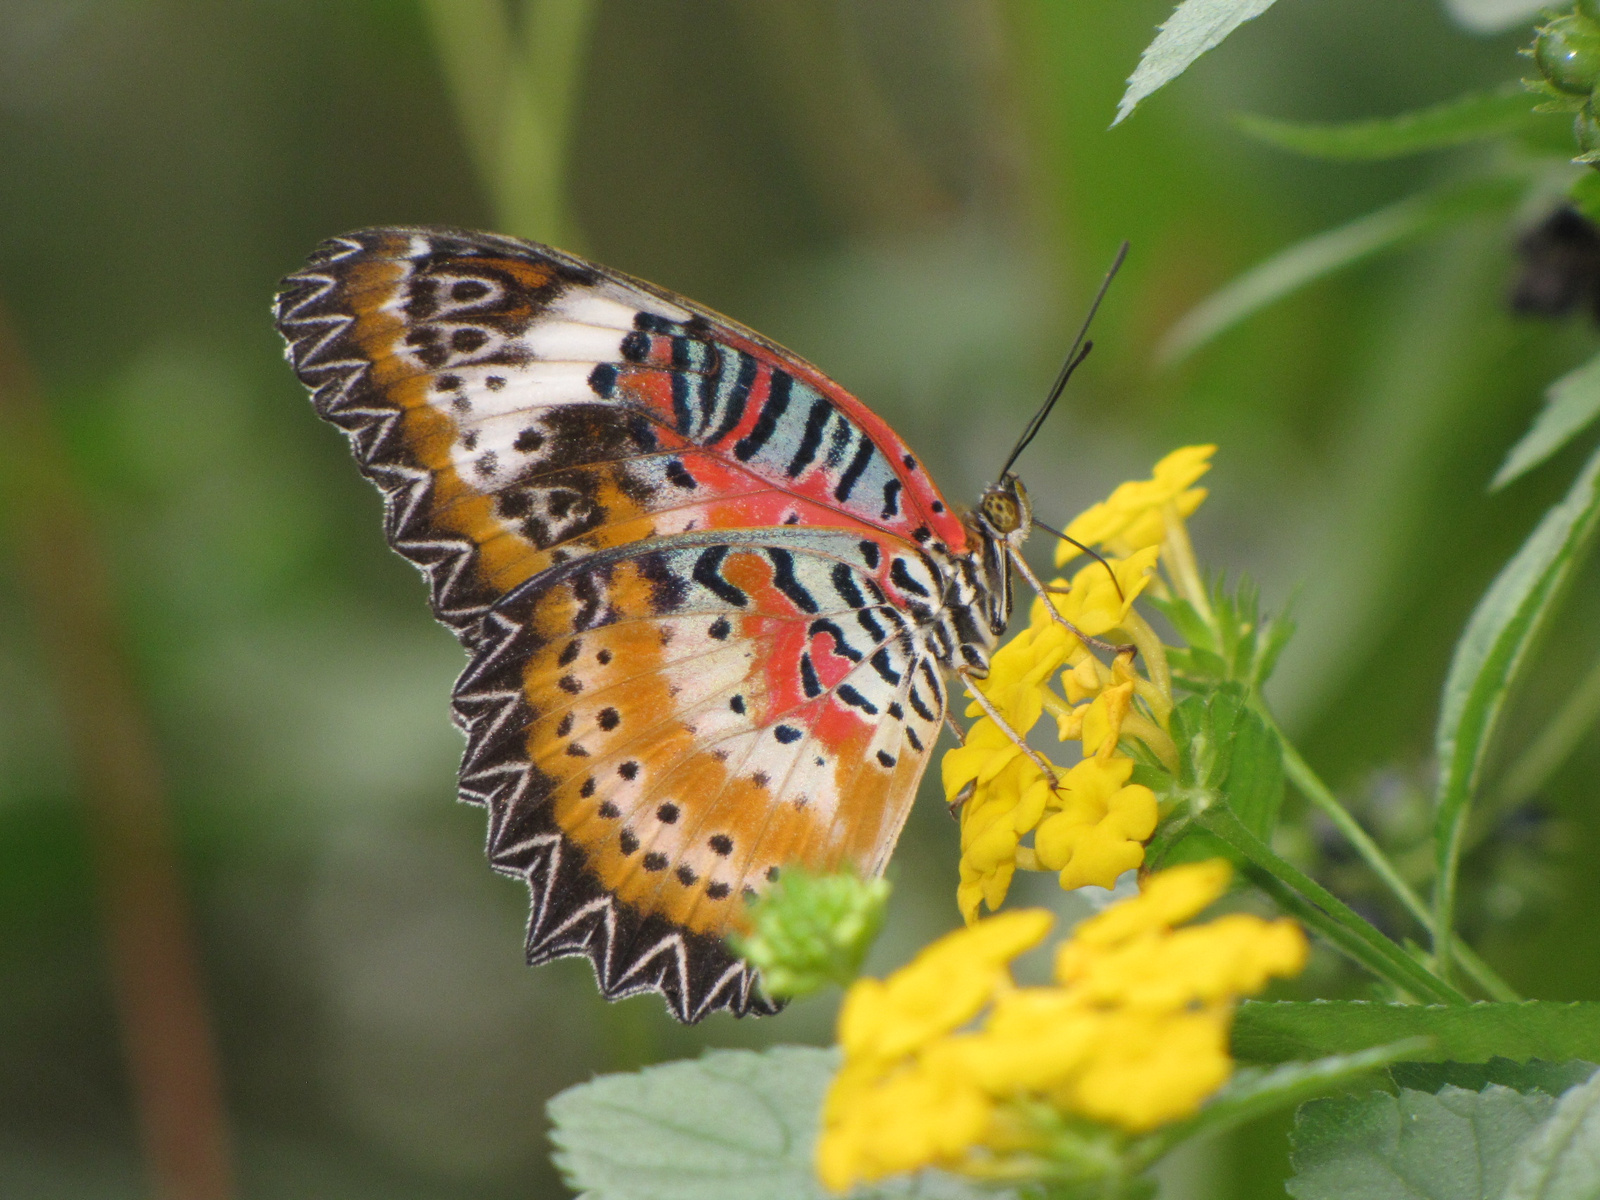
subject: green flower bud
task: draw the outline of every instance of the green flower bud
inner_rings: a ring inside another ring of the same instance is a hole
[[[1568,93],[1582,95],[1590,93],[1600,79],[1600,29],[1575,15],[1556,18],[1538,31],[1533,50],[1534,59],[1540,71],[1553,86]]]
[[[831,983],[848,984],[859,972],[861,963],[881,927],[890,886],[882,878],[864,882],[852,873],[818,876],[789,867],[756,903],[750,912],[751,932],[727,939],[737,953],[759,969],[762,989],[773,998],[794,998],[814,992]]]
[[[1600,120],[1595,115],[1592,97],[1577,113],[1574,120],[1574,136],[1581,153],[1588,154],[1600,150]]]

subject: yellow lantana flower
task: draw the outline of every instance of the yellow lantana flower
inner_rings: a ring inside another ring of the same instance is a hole
[[[1040,866],[1059,872],[1060,886],[1069,890],[1115,878],[1143,864],[1143,843],[1153,835],[1159,814],[1154,793],[1146,786],[1127,783],[1134,764],[1130,759],[1088,757],[1072,768],[1065,777],[1058,808],[1038,825],[1034,845]]]
[[[1210,458],[1217,448],[1213,444],[1180,448],[1158,462],[1150,480],[1125,482],[1115,489],[1107,500],[1089,508],[1065,528],[1068,535],[1082,544],[1100,546],[1114,555],[1124,557],[1146,547],[1159,546],[1165,533],[1163,507],[1171,503],[1180,519],[1187,519],[1205,498],[1207,490],[1190,486],[1210,469]],[[1061,566],[1082,552],[1065,541],[1056,550],[1056,565]]]
[[[981,908],[1001,905],[1018,868],[1056,870],[1063,887],[1113,886],[1118,875],[1144,863],[1144,844],[1154,832],[1158,808],[1151,789],[1128,781],[1134,763],[1121,748],[1124,738],[1143,743],[1168,770],[1176,770],[1177,752],[1166,726],[1172,705],[1171,683],[1160,640],[1133,606],[1155,579],[1164,541],[1188,547],[1181,523],[1206,494],[1190,485],[1209,468],[1212,446],[1176,450],[1155,466],[1152,480],[1129,482],[1068,526],[1081,541],[1102,546],[1108,557],[1081,567],[1069,581],[1054,580],[1032,606],[1028,626],[994,652],[988,677],[976,684],[986,704],[973,700],[966,715],[975,719],[964,745],[945,754],[942,769],[946,798],[960,807],[962,852],[956,901],[967,922],[976,921]],[[1100,764],[1064,770],[1022,744],[1046,711],[1056,719],[1059,740],[1080,742],[1082,755]],[[1086,639],[1120,637],[1133,644],[1115,654],[1109,666],[1096,657]],[[1135,661],[1142,657],[1150,676],[1141,675]],[[1063,694],[1050,686],[1059,671]]]
[[[1186,865],[1150,877],[1141,895],[1086,921],[1057,951],[1053,986],[1017,988],[1006,963],[1044,938],[1052,919],[1043,910],[1021,910],[982,921],[936,942],[888,981],[861,980],[852,986],[840,1015],[839,1038],[845,1061],[826,1098],[816,1159],[819,1176],[832,1191],[931,1165],[980,1176],[1008,1176],[1049,1154],[1049,1137],[1039,1124],[1040,1104],[1061,1118],[1087,1119],[1133,1134],[1191,1115],[1231,1072],[1227,1034],[1236,1000],[1303,968],[1307,943],[1297,924],[1237,914],[1185,929],[1172,928],[1218,898],[1228,885],[1229,867],[1219,861]]]

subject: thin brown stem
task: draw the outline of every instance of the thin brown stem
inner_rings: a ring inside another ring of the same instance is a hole
[[[197,954],[181,889],[162,772],[149,725],[122,652],[123,644],[104,561],[71,469],[6,312],[0,308],[0,435],[8,449],[8,466],[0,475],[0,533],[9,534],[26,600],[30,604],[63,717],[73,769],[85,806],[124,1050],[153,1193],[164,1200],[226,1200],[234,1191],[221,1084]]]

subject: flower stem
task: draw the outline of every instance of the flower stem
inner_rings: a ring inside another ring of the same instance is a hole
[[[1425,968],[1369,922],[1303,872],[1271,851],[1223,805],[1214,805],[1198,818],[1198,823],[1243,855],[1252,868],[1252,878],[1287,910],[1320,933],[1359,964],[1417,999],[1438,1003],[1467,1004],[1468,998]]]
[[[1131,605],[1120,627],[1130,637],[1144,661],[1150,680],[1160,692],[1165,704],[1165,709],[1156,713],[1157,719],[1164,723],[1170,713],[1173,703],[1173,692],[1170,668],[1163,643],[1155,631],[1141,615]]]
[[[1165,534],[1162,551],[1163,559],[1172,578],[1173,586],[1178,595],[1189,602],[1208,625],[1214,625],[1214,617],[1186,526],[1174,502],[1169,501],[1161,508]]]
[[[1335,825],[1371,870],[1431,937],[1434,929],[1433,916],[1428,907],[1400,875],[1394,865],[1288,740],[1264,705],[1257,703],[1256,710],[1279,737],[1286,775],[1299,791]],[[1523,998],[1465,945],[1458,947],[1457,956],[1464,971],[1492,1000],[1517,1001]]]

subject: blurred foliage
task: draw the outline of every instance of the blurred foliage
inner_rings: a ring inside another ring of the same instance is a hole
[[[1306,161],[1240,137],[1235,112],[1318,123],[1399,113],[1517,77],[1526,29],[1472,38],[1433,5],[1367,0],[1277,6],[1108,133],[1117,96],[1169,0],[604,1],[595,11],[570,140],[565,203],[591,257],[697,297],[793,346],[872,404],[916,447],[950,496],[970,497],[989,479],[1043,388],[1100,268],[1123,237],[1135,246],[1073,392],[1020,465],[1043,518],[1059,522],[1175,444],[1222,445],[1198,536],[1233,577],[1247,570],[1273,612],[1298,588],[1297,627],[1268,690],[1288,732],[1391,851],[1420,845],[1439,683],[1472,606],[1574,473],[1579,446],[1490,496],[1486,486],[1554,380],[1595,351],[1592,327],[1513,317],[1514,240],[1542,211],[1479,220],[1304,291],[1163,373],[1154,350],[1177,318],[1244,269],[1294,241],[1456,176],[1480,148],[1360,165]],[[243,1195],[409,1198],[560,1195],[544,1138],[544,1100],[590,1074],[723,1047],[827,1040],[836,996],[810,997],[772,1020],[673,1026],[654,997],[603,1005],[578,961],[529,971],[519,961],[525,896],[481,864],[482,814],[451,802],[457,750],[446,701],[461,654],[430,620],[414,573],[382,546],[377,500],[282,364],[266,310],[275,281],[323,237],[361,224],[423,221],[487,227],[495,218],[441,71],[428,10],[408,1],[14,0],[0,8],[0,283],[92,509],[171,789],[219,1038]],[[51,677],[8,555],[0,561],[0,1195],[89,1198],[145,1194],[95,903],[85,810],[74,791]],[[1509,771],[1491,827],[1467,834],[1464,933],[1519,990],[1558,1000],[1600,992],[1596,925],[1600,811],[1590,802],[1600,757],[1590,722],[1562,767],[1529,790]],[[890,869],[896,891],[868,969],[879,973],[952,924],[956,832],[930,784]],[[1600,660],[1600,589],[1591,563],[1546,639],[1502,734],[1504,772]],[[1278,1196],[1290,1164],[1281,1120],[1252,1126],[1172,1168],[1167,1195]],[[1314,838],[1277,848],[1358,906],[1367,902],[1343,852]],[[1330,955],[1307,973],[1310,992],[1357,994],[1359,981]]]

